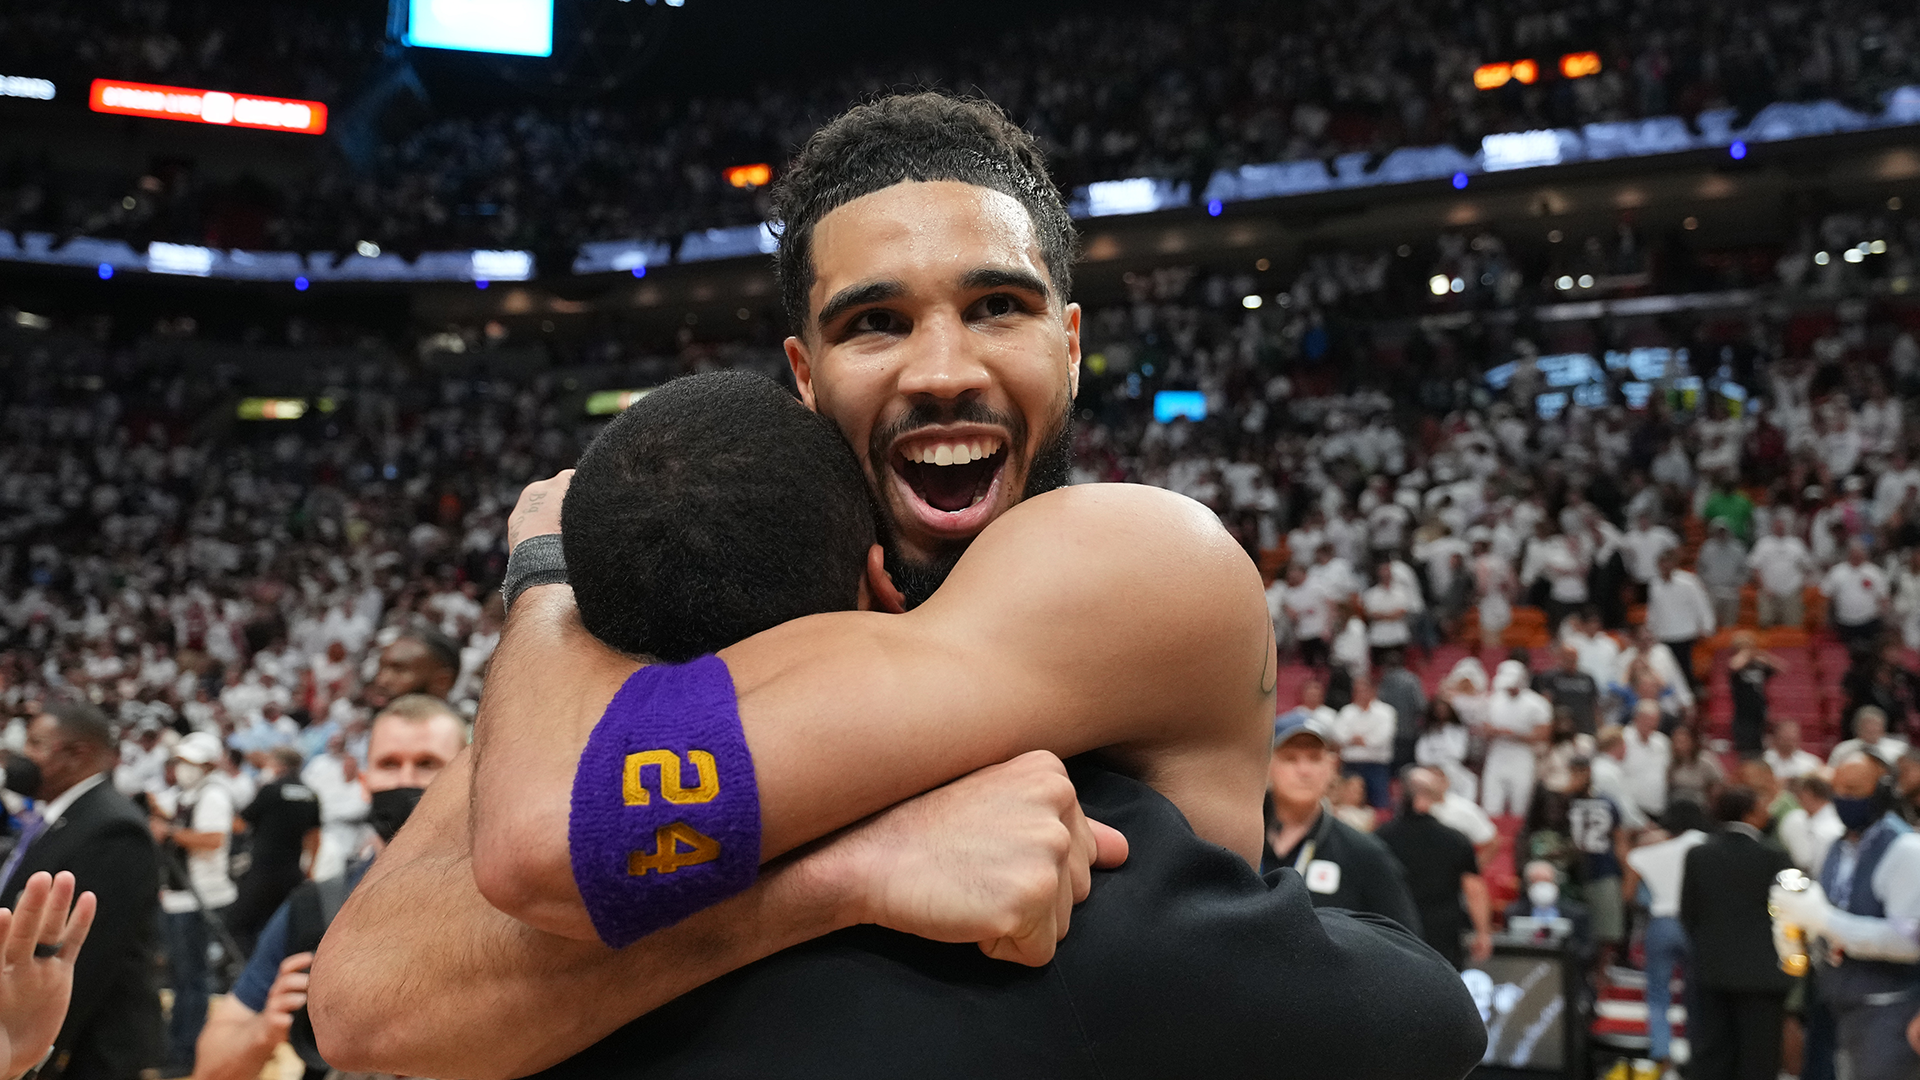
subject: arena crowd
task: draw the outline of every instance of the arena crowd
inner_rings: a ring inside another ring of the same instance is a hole
[[[363,241],[401,252],[464,247],[570,250],[585,240],[678,237],[690,230],[764,221],[764,189],[732,187],[721,176],[729,166],[781,162],[806,133],[849,101],[903,85],[945,86],[991,97],[1040,139],[1063,190],[1099,180],[1158,176],[1203,188],[1215,168],[1451,143],[1473,150],[1488,133],[1735,108],[1745,119],[1770,102],[1833,99],[1873,112],[1884,91],[1920,80],[1920,22],[1908,6],[1875,1],[1828,13],[1803,4],[1753,8],[1725,0],[1678,8],[1650,0],[1533,4],[1309,3],[1280,20],[1254,0],[1139,6],[1021,21],[971,45],[853,65],[843,76],[775,78],[727,93],[649,95],[640,101],[471,110],[396,119],[369,163],[335,158],[300,181],[202,176],[173,158],[137,176],[60,169],[31,154],[0,161],[0,228],[255,249],[347,252]],[[385,11],[376,5],[295,5],[243,33],[211,4],[43,4],[0,14],[0,64],[12,73],[85,80],[101,76],[320,99],[342,115],[380,63]],[[1547,73],[1536,82],[1475,89],[1476,66],[1533,57]],[[1592,51],[1601,59],[1597,75],[1559,79],[1561,54]]]
[[[1314,258],[1285,288],[1177,267],[1133,275],[1128,300],[1088,310],[1074,479],[1152,483],[1212,507],[1267,573],[1281,672],[1282,734],[1309,728],[1336,754],[1339,773],[1308,793],[1358,834],[1424,813],[1459,829],[1492,919],[1587,909],[1578,946],[1601,984],[1630,964],[1663,971],[1677,882],[1658,845],[1701,839],[1712,818],[1757,822],[1796,865],[1812,868],[1839,835],[1832,772],[1870,749],[1898,768],[1899,812],[1914,816],[1919,795],[1920,458],[1909,413],[1920,390],[1920,313],[1899,290],[1919,244],[1909,217],[1877,211],[1810,219],[1770,272],[1766,305],[1678,318],[1541,321],[1504,282],[1519,276],[1496,233],[1445,235],[1424,252],[1333,252]],[[267,934],[275,908],[301,880],[339,877],[367,850],[379,812],[366,776],[373,718],[423,694],[472,716],[500,626],[505,515],[523,484],[569,466],[599,424],[581,408],[588,390],[646,386],[713,366],[782,371],[773,340],[713,346],[688,333],[665,355],[610,335],[535,346],[500,324],[449,328],[406,342],[305,322],[257,332],[239,345],[201,340],[190,320],[167,320],[129,345],[97,326],[16,319],[5,333],[0,458],[0,718],[16,754],[53,700],[90,701],[114,726],[117,788],[145,802],[180,861],[160,900],[175,991],[170,1065],[190,1068],[204,1010],[209,936],[237,963]],[[1568,246],[1572,258],[1651,267],[1626,220],[1614,235]],[[294,424],[234,420],[236,398],[299,395],[310,411]],[[1415,319],[1429,273],[1471,279],[1450,319]],[[1602,403],[1551,402],[1569,355],[1589,358]],[[1156,393],[1198,390],[1207,418],[1154,421]],[[266,1008],[277,980],[253,977],[240,997]],[[1833,257],[1880,239],[1870,258]],[[1656,1029],[1647,1061],[1668,1058]]]

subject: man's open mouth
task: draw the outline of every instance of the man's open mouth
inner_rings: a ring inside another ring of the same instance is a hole
[[[1001,435],[984,433],[961,436],[947,434],[904,440],[895,447],[892,457],[893,470],[914,514],[930,531],[971,534],[983,526],[1002,474],[1006,458],[1006,441]],[[968,513],[978,507],[981,513]]]

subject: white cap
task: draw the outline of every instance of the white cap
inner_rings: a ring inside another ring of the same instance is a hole
[[[1500,663],[1496,670],[1494,678],[1494,689],[1501,690],[1523,687],[1528,683],[1528,666],[1518,660],[1508,660]]]
[[[182,738],[172,754],[177,759],[193,764],[205,766],[211,765],[220,759],[222,752],[222,744],[217,736],[206,732],[194,732]]]

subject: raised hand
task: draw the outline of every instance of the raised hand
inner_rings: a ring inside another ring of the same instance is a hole
[[[64,870],[55,876],[40,871],[29,878],[12,912],[0,907],[0,1080],[12,1080],[42,1062],[64,1022],[71,993],[74,962],[92,924],[97,904],[93,892],[84,893],[74,902],[75,878]]]
[[[560,532],[562,504],[575,470],[565,469],[548,479],[534,482],[524,488],[508,520],[508,546],[509,552],[525,539],[535,536]]]

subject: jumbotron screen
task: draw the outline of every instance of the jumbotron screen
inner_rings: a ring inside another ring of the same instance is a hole
[[[552,55],[553,27],[553,0],[410,0],[406,41],[410,46],[541,57]]]

